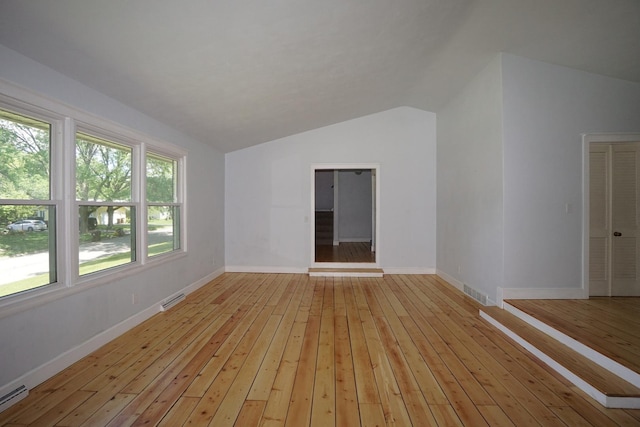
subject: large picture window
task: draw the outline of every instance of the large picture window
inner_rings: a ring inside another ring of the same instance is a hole
[[[27,291],[54,283],[57,279],[56,274],[55,216],[56,206],[51,200],[51,144],[52,124],[48,122],[5,110],[0,111],[0,297]]]
[[[50,101],[47,109],[24,103],[0,94],[0,307],[45,293],[58,292],[79,285],[103,283],[111,273],[128,274],[152,259],[165,258],[184,251],[183,234],[184,198],[181,185],[185,154],[172,145],[152,140],[135,132],[61,105],[61,113],[56,113]]]
[[[84,133],[76,134],[76,199],[78,203],[79,240],[78,245],[79,274],[83,275],[134,262],[136,258],[135,207],[132,201],[132,148]]]

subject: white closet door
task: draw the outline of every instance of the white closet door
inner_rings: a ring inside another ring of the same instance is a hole
[[[640,187],[639,183],[638,158],[640,152],[638,143],[620,143],[611,145],[612,149],[611,174],[611,267],[611,296],[640,296],[639,267],[640,252],[638,235],[639,193]]]

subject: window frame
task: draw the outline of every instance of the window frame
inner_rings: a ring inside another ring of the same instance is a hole
[[[51,205],[55,207],[55,246],[56,282],[33,289],[0,297],[0,318],[86,289],[136,274],[144,270],[187,255],[186,175],[187,151],[177,146],[51,99],[44,97],[0,79],[0,109],[50,123],[50,200],[16,200],[2,199],[2,204],[37,205]],[[131,203],[126,204],[135,207],[135,261],[119,266],[79,276],[79,251],[78,206],[95,203],[104,205],[110,202],[91,202],[76,200],[76,131],[132,148]],[[147,251],[146,151],[177,161],[178,169],[176,190],[177,202],[181,209],[179,228],[180,247],[175,250],[149,257]]]
[[[142,251],[144,259],[148,262],[156,262],[159,258],[160,262],[167,256],[174,253],[186,252],[186,230],[184,225],[185,217],[185,209],[184,196],[186,193],[186,176],[185,172],[186,156],[178,156],[175,152],[171,152],[166,149],[160,149],[154,147],[151,149],[144,149],[142,157],[143,162],[142,167],[145,171],[141,187],[143,200],[144,200],[143,225],[144,234]],[[179,212],[178,236],[180,244],[178,248],[171,251],[151,256],[148,253],[148,218],[149,206],[173,206],[179,208]],[[146,171],[148,154],[150,154],[170,160],[176,161],[177,171],[174,178],[178,181],[175,184],[175,193],[174,202],[170,203],[160,202],[149,202],[147,198],[147,192]]]
[[[64,122],[64,117],[42,108],[14,99],[8,99],[4,96],[0,96],[0,109],[14,114],[50,124],[49,135],[49,199],[0,199],[1,205],[17,205],[21,206],[36,205],[53,207],[55,212],[53,224],[48,227],[49,233],[53,230],[54,240],[53,251],[53,261],[49,252],[49,272],[51,276],[51,267],[55,269],[55,281],[32,289],[0,297],[0,308],[4,307],[3,301],[12,299],[21,300],[32,294],[44,294],[58,290],[65,287],[61,278],[65,277],[65,270],[60,261],[64,243],[64,236],[60,234],[59,220],[64,211],[62,180],[60,175],[63,170],[61,153]]]
[[[75,243],[73,256],[71,256],[73,276],[73,281],[80,284],[105,277],[109,277],[111,273],[142,265],[143,261],[139,248],[140,244],[140,216],[139,212],[141,208],[140,189],[140,182],[144,180],[140,175],[141,142],[122,136],[96,126],[82,122],[76,121],[73,136],[73,168],[72,181],[73,194],[70,198],[74,200],[72,212],[77,215],[80,206],[114,206],[118,204],[123,204],[135,209],[135,237],[134,260],[125,264],[82,275],[80,275],[79,248],[80,244],[78,226],[74,226],[70,234]],[[76,142],[78,134],[84,134],[99,139],[117,144],[131,149],[131,193],[129,202],[93,201],[77,200],[76,181]]]

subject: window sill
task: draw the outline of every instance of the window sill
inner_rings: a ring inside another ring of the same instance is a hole
[[[80,277],[76,283],[72,286],[65,286],[60,283],[53,284],[12,296],[8,296],[0,300],[0,319],[70,296],[107,283],[111,283],[135,275],[164,264],[182,259],[186,257],[187,253],[183,250],[155,256],[147,260],[144,264],[136,263],[112,269],[94,273]]]

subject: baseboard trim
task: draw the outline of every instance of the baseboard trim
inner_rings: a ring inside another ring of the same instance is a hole
[[[439,276],[454,287],[462,292],[464,292],[464,283],[458,280],[444,271],[436,269],[436,273],[435,274]]]
[[[497,303],[501,308],[503,305],[503,301],[509,299],[588,299],[589,295],[587,290],[580,288],[505,288],[497,287]]]
[[[107,343],[160,312],[162,301],[160,301],[139,312],[106,330],[94,336],[83,343],[63,353],[46,363],[24,374],[11,382],[0,387],[0,396],[7,394],[21,385],[25,385],[28,389],[32,389],[96,350]],[[182,293],[189,294],[208,283],[212,280],[224,273],[224,268],[220,268],[213,272],[184,288],[175,294]]]
[[[182,290],[175,293],[178,294],[182,292],[187,295],[193,292],[201,287],[205,285],[219,276],[225,273],[225,268],[223,267],[218,268],[218,269],[188,286]]]
[[[240,273],[277,273],[304,274],[308,273],[308,268],[286,267],[254,266],[225,266],[225,272]],[[383,268],[385,274],[404,274],[409,275],[432,274],[436,274],[436,268],[423,268],[419,267],[413,268],[395,268]],[[312,268],[381,268],[375,263],[313,263]]]
[[[281,267],[259,266],[225,266],[225,272],[240,273],[278,273],[301,274],[306,274],[308,270],[307,268],[287,267]]]

